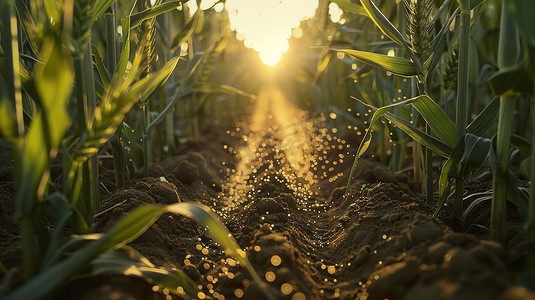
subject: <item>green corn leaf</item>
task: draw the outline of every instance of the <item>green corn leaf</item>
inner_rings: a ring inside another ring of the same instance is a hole
[[[528,212],[526,200],[523,193],[518,186],[516,177],[509,166],[506,166],[506,170],[502,170],[501,166],[496,153],[496,135],[492,140],[492,145],[490,148],[489,164],[490,164],[492,172],[494,178],[505,184],[506,190],[507,200],[514,204],[518,209],[519,214],[525,219],[527,218],[527,212]]]
[[[385,117],[408,135],[418,142],[423,145],[427,148],[432,150],[434,153],[443,157],[448,157],[452,151],[451,147],[442,141],[420,130],[411,123],[392,113],[389,112],[385,113]]]
[[[381,11],[377,7],[371,0],[360,0],[363,7],[367,14],[381,31],[384,34],[399,45],[405,47],[406,44],[401,34]]]
[[[455,145],[455,124],[451,120],[445,113],[432,99],[425,95],[414,98],[411,103],[422,116],[429,125],[433,131],[439,138],[439,139],[453,148]]]
[[[511,138],[511,144],[520,151],[520,154],[524,157],[530,157],[531,155],[532,144],[526,139],[523,137],[512,133]]]
[[[431,55],[429,59],[425,64],[428,64],[427,69],[427,74],[431,74],[437,65],[440,61],[446,44],[450,26],[460,9],[459,7],[452,15],[443,25],[441,29],[434,38],[431,45],[431,52],[430,50]]]
[[[480,168],[487,159],[489,153],[491,142],[489,139],[479,137],[468,133],[465,137],[463,137],[453,150],[451,155],[442,168],[439,180],[439,203],[434,215],[436,217],[444,204],[447,196],[451,188],[450,183],[450,178],[463,179],[467,179],[475,171]]]
[[[153,285],[158,286],[160,290],[167,289],[172,293],[190,299],[197,298],[198,291],[195,283],[180,269],[168,269],[154,266],[150,261],[132,248],[124,245],[121,249],[105,253],[101,255],[90,264],[90,273],[86,276],[111,275],[122,275],[139,278],[151,283]],[[181,293],[176,289],[179,287],[181,288]]]
[[[472,201],[464,211],[462,215],[462,221],[464,222],[466,218],[475,206],[476,206],[486,201],[492,200],[492,193],[487,192],[483,192],[481,193],[475,193],[468,196],[463,199],[463,202],[467,202],[468,199],[476,197],[476,199]]]
[[[121,53],[118,64],[115,71],[113,76],[117,76],[116,73],[121,75],[126,73],[126,72],[130,57],[130,18],[126,17],[121,19],[121,24],[123,37],[123,41],[124,47]]]
[[[491,144],[491,140],[486,138],[479,137],[468,133],[465,137],[465,144],[463,156],[462,156],[457,164],[455,178],[460,178],[465,179],[471,176],[472,172],[473,172],[480,168],[487,159],[489,152]]]
[[[92,21],[94,22],[104,14],[116,0],[96,0],[96,1],[93,8],[92,17]]]
[[[346,194],[349,189],[350,184],[358,163],[358,160],[361,155],[365,153],[371,141],[371,129],[380,118],[384,116],[407,134],[420,143],[431,150],[435,153],[444,157],[447,157],[451,154],[452,150],[447,144],[423,132],[407,121],[398,116],[397,116],[390,112],[393,108],[409,104],[419,97],[407,100],[378,108],[374,107],[363,102],[358,99],[354,98],[356,100],[375,111],[370,121],[369,125],[357,151],[358,155],[356,154],[346,187]]]
[[[51,150],[57,149],[62,141],[65,131],[69,123],[69,115],[67,109],[67,103],[70,98],[74,77],[72,62],[69,55],[65,52],[60,41],[53,37],[49,37],[45,39],[41,51],[40,56],[46,64],[37,64],[34,71],[35,85],[39,94],[44,115],[47,121],[47,131],[50,135]]]
[[[95,63],[97,70],[97,71],[105,89],[109,88],[111,83],[110,80],[110,76],[103,63],[103,60],[97,48],[93,43],[91,46],[93,56],[95,57]]]
[[[368,15],[379,29],[388,37],[393,41],[399,45],[405,48],[416,68],[419,74],[424,74],[422,63],[416,57],[412,50],[405,41],[402,35],[386,17],[377,7],[371,0],[360,0],[363,7],[366,11]]]
[[[217,216],[213,213],[211,209],[204,205],[190,202],[186,202],[167,206],[168,211],[180,214],[197,221],[202,226],[208,229],[207,231],[212,238],[219,243],[226,253],[233,256],[248,270],[256,284],[261,287],[264,294],[268,299],[275,299],[273,295],[269,292],[266,285],[262,280],[252,265],[247,258],[244,251],[239,246],[225,226],[220,222]]]
[[[190,39],[194,31],[199,19],[199,13],[196,13],[194,17],[174,36],[171,43],[170,50],[171,52],[175,52],[183,43]]]
[[[119,136],[126,140],[130,154],[134,167],[139,169],[143,167],[144,161],[144,157],[143,148],[140,142],[141,137],[135,133],[135,132],[127,123],[123,122],[121,126],[119,126],[118,132]]]
[[[61,12],[58,6],[58,4],[56,0],[43,0],[44,7],[46,12],[48,16],[51,21],[57,24],[61,24]]]
[[[225,227],[208,207],[197,203],[178,203],[167,206],[155,205],[144,205],[138,207],[122,218],[106,234],[89,236],[93,241],[89,240],[86,246],[73,255],[47,269],[5,297],[6,300],[23,299],[31,300],[40,299],[48,295],[65,283],[74,274],[79,272],[100,255],[108,251],[120,248],[124,245],[138,237],[144,232],[162,215],[166,212],[177,213],[196,220],[202,226],[208,228],[208,233],[229,253],[235,256],[249,271],[259,286],[266,287],[236,242]],[[269,299],[275,299],[267,290],[263,289]]]
[[[481,136],[486,133],[487,130],[495,123],[498,118],[499,108],[500,104],[499,101],[499,97],[494,97],[491,101],[479,115],[468,125],[467,129],[467,133],[469,133],[477,136]]]
[[[137,27],[144,21],[155,17],[159,15],[170,11],[177,8],[188,0],[182,1],[170,1],[162,3],[158,5],[153,6],[141,12],[134,14],[130,16],[130,20],[131,24],[130,25],[132,29]]]
[[[360,5],[353,3],[349,0],[331,0],[331,2],[336,3],[341,9],[351,13],[365,16],[369,16],[368,15],[365,9]]]
[[[433,218],[437,217],[445,203],[446,203],[447,197],[451,189],[449,174],[455,162],[455,158],[453,156],[460,156],[461,152],[457,149],[464,147],[464,145],[460,145],[454,149],[452,155],[445,163],[442,167],[441,172],[438,183],[439,187],[439,199],[436,210],[433,215]]]
[[[40,269],[46,269],[51,266],[46,264],[53,261],[52,259],[59,250],[63,237],[65,227],[73,214],[73,211],[68,201],[64,195],[58,192],[55,192],[46,198],[44,203],[45,207],[46,215],[52,217],[51,219],[55,221],[55,225],[53,229],[50,233],[50,240]]]
[[[535,10],[535,2],[530,0],[516,0],[507,8],[514,14],[516,22],[520,31],[524,36],[527,40],[527,41],[533,45],[535,44],[535,25],[533,21],[533,13]]]
[[[385,70],[398,75],[406,77],[410,77],[418,75],[418,71],[414,63],[407,59],[398,57],[393,57],[386,55],[362,51],[347,49],[332,49],[337,51],[342,52],[351,56],[362,62]]]
[[[241,95],[255,100],[256,96],[234,87],[222,84],[221,84],[202,82],[203,83],[198,83],[192,86],[192,90],[194,91],[208,93],[215,93],[234,94]]]
[[[156,126],[162,121],[163,121],[165,117],[174,107],[176,102],[180,99],[189,95],[193,93],[193,89],[192,91],[191,88],[186,88],[186,91],[180,93],[168,103],[164,109],[158,114],[156,118],[154,118],[146,130],[146,135],[149,135],[152,131],[152,129]]]
[[[161,87],[167,80],[175,69],[177,64],[179,60],[179,56],[171,59],[160,69],[156,75],[149,75],[132,86],[132,92],[139,91],[141,96],[140,100],[139,100],[142,106],[146,104],[148,100],[157,88]]]
[[[471,0],[470,3],[470,10],[474,9],[479,6],[486,2],[488,0]],[[526,0],[528,1],[530,0]]]
[[[510,67],[502,68],[488,79],[488,82],[494,94],[498,96],[508,96],[515,97],[524,94],[533,94],[533,81],[530,76],[529,71],[526,64],[521,63]]]

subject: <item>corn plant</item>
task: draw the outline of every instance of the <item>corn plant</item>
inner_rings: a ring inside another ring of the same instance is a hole
[[[351,181],[359,157],[366,151],[371,141],[371,127],[381,116],[385,117],[405,132],[434,153],[448,159],[442,170],[439,181],[440,207],[444,204],[450,188],[449,178],[456,178],[456,197],[454,203],[454,215],[461,220],[462,210],[462,194],[463,190],[462,181],[484,163],[489,152],[489,140],[477,137],[485,133],[491,126],[498,109],[496,101],[491,101],[485,110],[467,126],[463,118],[458,121],[462,124],[455,125],[441,108],[427,95],[427,83],[433,71],[441,59],[446,42],[448,29],[459,9],[452,14],[432,40],[429,54],[422,50],[416,51],[414,46],[410,48],[409,44],[419,44],[415,33],[421,31],[413,18],[412,41],[406,41],[401,34],[371,1],[362,0],[362,8],[357,9],[353,8],[353,12],[358,13],[363,8],[369,16],[384,34],[401,47],[408,53],[409,59],[350,49],[335,49],[345,53],[364,63],[383,69],[400,76],[409,77],[416,77],[419,86],[423,95],[379,108],[371,107],[375,112],[360,146],[350,176]],[[408,104],[412,105],[423,118],[435,136],[420,130],[412,124],[392,113],[393,108]],[[459,78],[465,78],[465,64],[460,58],[459,67]],[[416,8],[412,6],[409,10],[414,19],[417,15]],[[470,9],[482,3],[480,2],[471,3]],[[432,168],[432,161],[427,161],[428,168]],[[466,111],[458,112],[458,115],[465,115]],[[462,89],[458,93],[466,94]],[[465,129],[459,130],[459,125]],[[455,137],[461,133],[462,137]],[[428,194],[428,201],[432,194]],[[461,101],[467,100],[461,97]]]
[[[160,287],[165,288],[178,295],[191,299],[198,297],[195,284],[181,271],[163,269],[148,265],[145,259],[130,248],[123,246],[138,237],[160,217],[166,212],[178,214],[194,219],[207,229],[212,238],[219,243],[226,253],[236,258],[248,271],[254,280],[261,288],[267,299],[275,299],[238,245],[226,228],[209,208],[201,204],[184,202],[166,206],[156,205],[146,205],[138,207],[117,222],[110,230],[103,234],[84,235],[73,237],[62,246],[56,248],[52,254],[43,261],[43,267],[41,273],[20,287],[5,296],[6,300],[19,299],[41,299],[48,296],[68,281],[70,277],[81,272],[89,264],[97,268],[93,275],[103,272],[109,273],[113,272],[126,275],[133,273],[137,276],[147,280]],[[137,262],[125,257],[118,252],[109,252],[116,249],[129,252],[137,258]],[[76,250],[76,255],[69,255],[65,260],[60,260],[61,257]],[[133,270],[138,270],[137,274]],[[179,293],[178,288],[182,288]]]
[[[533,94],[535,86],[533,82],[533,58],[534,54],[533,41],[533,27],[523,9],[533,9],[533,4],[526,1],[504,1],[502,7],[500,41],[498,56],[498,64],[501,69],[488,80],[495,94],[500,95],[500,118],[493,159],[494,183],[492,211],[493,219],[491,225],[493,237],[499,241],[505,241],[505,204],[515,186],[509,167],[510,162],[509,155],[510,143],[521,151],[522,147],[518,147],[520,138],[511,134],[512,112],[516,98],[522,94]],[[534,250],[534,215],[533,186],[532,184],[531,199],[528,205],[526,216],[526,226],[528,245],[528,261],[531,268],[535,265]],[[520,45],[519,41],[520,33],[525,40],[524,60],[520,59]],[[533,183],[534,167],[531,167],[531,178]],[[534,155],[526,149],[524,156]]]
[[[230,234],[209,208],[196,203],[178,203],[166,207],[156,205],[139,207],[117,223],[110,231],[99,235],[92,234],[75,236],[64,243],[62,234],[68,224],[78,232],[89,231],[94,208],[79,198],[84,178],[88,176],[83,167],[114,134],[128,111],[145,95],[149,95],[165,82],[178,63],[178,58],[171,59],[159,70],[141,77],[148,36],[142,37],[132,61],[130,53],[130,29],[140,24],[144,18],[155,15],[156,6],[137,15],[129,15],[121,21],[126,42],[117,66],[111,57],[107,62],[108,68],[114,68],[113,76],[109,75],[96,48],[92,49],[97,69],[105,89],[101,95],[91,95],[91,87],[84,86],[93,72],[91,55],[87,61],[88,32],[92,22],[101,15],[113,1],[97,1],[93,8],[85,2],[76,3],[79,16],[75,21],[85,23],[71,35],[70,24],[61,24],[60,18],[71,13],[62,6],[55,6],[48,2],[47,11],[51,25],[40,31],[27,27],[25,32],[32,33],[31,45],[37,57],[31,74],[19,62],[19,54],[15,11],[10,1],[2,1],[0,24],[1,50],[5,58],[0,61],[3,71],[0,76],[0,132],[12,145],[16,175],[15,216],[20,225],[23,254],[23,271],[26,282],[16,289],[1,285],[2,299],[39,299],[48,296],[65,284],[89,265],[93,267],[92,277],[100,272],[132,275],[132,270],[137,270],[134,275],[186,298],[194,298],[198,295],[195,285],[183,272],[155,267],[133,249],[123,245],[139,236],[164,212],[178,213],[197,220],[228,253],[236,257],[247,269],[269,300],[273,297]],[[49,163],[56,155],[62,144],[64,148],[65,166],[65,193],[59,192],[50,181]],[[85,122],[77,124],[78,130],[73,136],[63,138],[70,122],[67,106],[75,81],[77,90],[78,109]],[[38,247],[43,257],[38,275],[34,272],[35,258],[34,232],[38,238]],[[36,104],[36,109],[31,116],[25,116],[22,97],[29,96]],[[55,224],[51,232],[45,224],[45,218]],[[92,108],[87,97],[95,97],[98,103]],[[73,45],[73,51],[68,53],[66,45]],[[33,15],[41,15],[44,11],[38,11]],[[172,9],[167,2],[166,10]],[[80,89],[85,90],[87,94],[80,93]],[[181,5],[178,1],[170,5]]]

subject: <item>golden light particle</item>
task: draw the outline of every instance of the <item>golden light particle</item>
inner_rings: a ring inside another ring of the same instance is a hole
[[[202,254],[207,255],[209,252],[207,248],[204,248],[201,250]]]
[[[244,293],[242,289],[238,289],[234,290],[234,295],[238,298],[239,298],[243,297]]]
[[[268,271],[267,273],[266,271],[265,277],[268,282],[273,282],[276,278],[276,276],[274,272],[270,271]]]
[[[159,290],[159,287],[157,286],[153,286],[152,289],[155,293],[156,292]]]
[[[260,252],[261,251],[261,247],[257,245],[255,247],[254,245],[254,249],[256,252]]]
[[[181,295],[185,294],[185,292],[183,288],[184,287],[178,286],[176,289],[178,294],[182,294]]]
[[[292,285],[288,283],[283,283],[285,284],[282,284],[281,288],[281,292],[285,295],[289,295],[293,290],[293,289]]]
[[[329,117],[334,120],[334,119],[338,118],[337,117],[336,113],[333,112],[329,114]]]
[[[335,267],[331,265],[331,266],[328,267],[327,270],[329,274],[334,274],[336,270],[335,271]]]
[[[202,245],[198,244],[195,246],[198,251],[199,249],[199,251],[203,249]]]
[[[280,256],[276,255],[273,255],[271,258],[271,262],[273,266],[279,266],[281,264],[281,260]]]
[[[298,292],[296,293],[292,296],[292,300],[306,300],[306,298],[305,294],[301,293],[302,292]]]
[[[202,292],[198,292],[197,297],[200,299],[205,299],[206,295]]]

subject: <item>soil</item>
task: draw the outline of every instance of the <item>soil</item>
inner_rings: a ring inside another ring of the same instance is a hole
[[[98,231],[105,230],[116,220],[136,206],[147,203],[169,204],[186,201],[196,201],[211,207],[216,211],[277,299],[535,299],[535,294],[515,285],[517,276],[525,267],[522,233],[518,226],[511,229],[506,247],[489,240],[485,232],[454,232],[446,212],[439,218],[432,218],[433,210],[423,201],[422,196],[412,192],[410,179],[406,175],[390,172],[386,167],[371,159],[361,159],[347,198],[344,193],[352,158],[339,163],[331,173],[344,173],[334,180],[320,179],[310,187],[317,192],[304,200],[283,180],[256,180],[250,200],[228,209],[228,199],[222,196],[228,191],[228,171],[237,168],[239,155],[230,150],[244,144],[241,138],[215,126],[205,129],[200,138],[188,142],[176,155],[150,167],[150,178],[143,178],[140,173],[124,187],[109,194],[102,188],[103,206],[97,220]],[[130,245],[158,266],[182,269],[197,283],[205,298],[226,299],[265,299],[244,268],[234,263],[193,220],[177,215],[166,214]],[[152,290],[152,286],[138,279],[121,276],[104,276],[73,281],[54,297],[62,299],[167,299],[164,293]],[[20,252],[16,226],[7,212],[12,211],[12,196],[14,192],[11,169],[3,164],[0,180],[0,200],[2,219],[0,241],[1,261],[9,268],[19,265]],[[488,190],[488,179],[474,183],[468,183],[467,190],[474,192]],[[278,174],[274,169],[264,168],[254,178],[261,179]],[[325,153],[326,158],[338,157],[342,152],[337,146]],[[346,133],[343,140],[358,146],[358,136]],[[483,216],[473,216],[467,221],[482,224],[489,220]],[[355,146],[342,150],[354,154]],[[167,298],[179,298],[171,293]]]

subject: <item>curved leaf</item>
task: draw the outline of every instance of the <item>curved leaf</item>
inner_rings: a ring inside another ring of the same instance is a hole
[[[499,109],[500,106],[499,97],[494,97],[491,101],[479,115],[468,125],[466,130],[467,132],[477,136],[482,136],[496,121],[498,117]]]
[[[167,289],[171,293],[185,297],[189,299],[197,298],[198,290],[196,285],[181,269],[170,269],[154,266],[148,259],[132,248],[127,245],[118,250],[108,252],[101,255],[90,264],[91,273],[87,276],[108,275],[123,275],[142,279],[162,289]]]
[[[346,186],[346,193],[348,192],[350,184],[358,163],[360,156],[365,153],[371,141],[371,129],[378,119],[383,116],[385,117],[414,139],[426,147],[430,149],[435,153],[444,157],[447,157],[451,154],[452,150],[447,144],[421,131],[409,122],[389,111],[396,107],[409,104],[417,98],[415,98],[406,100],[379,108],[374,107],[363,102],[358,99],[353,98],[375,111],[370,121],[369,125],[357,151],[358,155],[356,155],[349,176],[348,182]]]
[[[218,219],[216,215],[208,207],[198,203],[188,203],[184,202],[166,206],[156,205],[145,205],[137,207],[119,221],[105,235],[92,235],[96,240],[89,240],[87,245],[73,255],[47,269],[5,297],[6,300],[25,299],[30,300],[44,298],[65,283],[74,274],[80,271],[100,255],[108,251],[119,248],[138,237],[144,232],[165,212],[177,213],[193,219],[208,229],[208,233],[229,253],[235,256],[248,270],[257,284],[261,287],[266,287],[256,272],[241,249],[226,228]],[[267,289],[263,288],[264,293],[268,299],[275,299]]]
[[[95,65],[97,69],[97,71],[105,89],[108,89],[110,85],[110,77],[103,63],[103,60],[97,48],[93,43],[91,46],[92,52],[93,57],[94,55],[95,61]]]
[[[235,94],[240,95],[253,99],[257,98],[256,97],[255,95],[248,93],[240,89],[230,86],[222,84],[204,82],[202,83],[198,83],[192,86],[193,91],[209,93],[214,93]]]
[[[170,50],[171,52],[175,52],[185,41],[189,40],[192,35],[194,31],[199,19],[199,13],[196,13],[194,17],[176,34],[172,41],[170,46]]]
[[[411,103],[422,116],[429,125],[433,131],[439,138],[439,139],[447,144],[451,147],[455,147],[455,125],[453,122],[437,104],[430,98],[426,95],[422,95],[415,98]]]
[[[187,0],[181,0],[179,1],[170,1],[159,4],[151,7],[141,12],[134,14],[130,16],[130,23],[131,29],[136,27],[140,25],[144,21],[150,19],[159,15],[170,11],[177,8],[183,4],[187,2]]]
[[[367,14],[381,31],[388,37],[399,45],[405,47],[406,45],[401,34],[388,19],[384,15],[371,0],[360,0],[362,6],[367,13]]]
[[[398,57],[393,57],[386,55],[369,52],[347,49],[333,49],[347,54],[353,57],[362,62],[385,70],[398,75],[406,77],[410,77],[418,75],[418,71],[414,63],[407,59]]]

